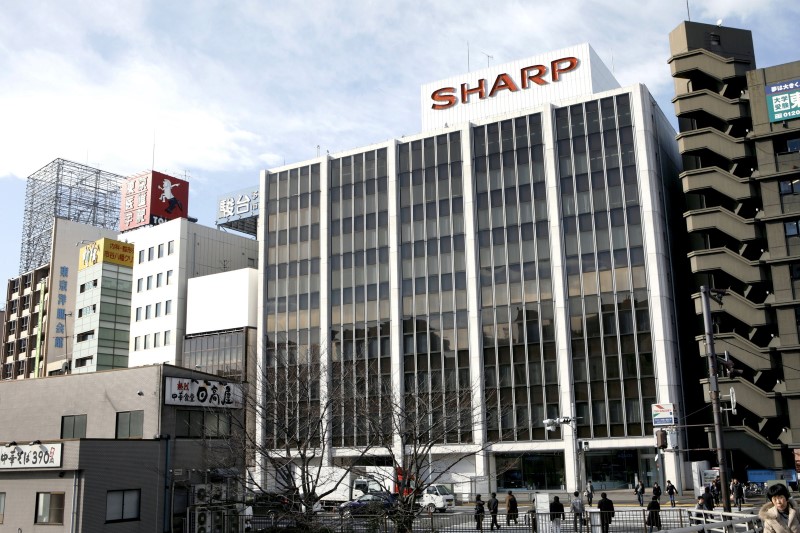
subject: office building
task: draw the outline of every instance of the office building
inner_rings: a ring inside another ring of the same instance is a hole
[[[644,85],[621,87],[589,46],[581,45],[427,84],[422,89],[422,133],[266,171],[261,176],[260,261],[264,278],[258,323],[265,328],[259,338],[267,382],[262,384],[268,407],[288,370],[323,364],[329,373],[321,392],[345,391],[331,422],[330,441],[334,463],[373,438],[358,405],[367,405],[380,416],[392,394],[403,398],[409,410],[425,405],[455,405],[481,414],[455,423],[432,451],[429,468],[464,493],[512,489],[574,489],[588,478],[610,489],[626,487],[640,474],[648,485],[660,479],[654,459],[653,405],[663,405],[673,424],[683,410],[671,262],[670,191],[676,183],[679,163],[672,129]],[[680,454],[666,453],[660,470],[673,480],[682,478]],[[449,468],[455,450],[485,450]],[[447,415],[439,409],[425,413],[437,425]],[[570,419],[547,431],[547,419]],[[265,443],[278,439],[266,423]]]

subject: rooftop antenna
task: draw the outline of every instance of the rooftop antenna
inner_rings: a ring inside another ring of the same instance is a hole
[[[687,18],[688,21],[691,22],[691,20],[689,8],[689,0],[686,0]]]
[[[489,68],[490,64],[490,60],[493,59],[493,56],[485,52],[480,52],[485,55],[487,59],[487,68]]]

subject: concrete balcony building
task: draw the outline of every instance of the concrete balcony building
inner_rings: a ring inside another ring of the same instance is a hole
[[[727,290],[721,304],[711,303],[717,354],[727,353],[744,375],[720,380],[722,395],[733,389],[738,403],[736,414],[725,412],[725,439],[735,474],[739,464],[755,468],[794,468],[794,448],[800,448],[800,348],[798,341],[800,310],[800,115],[800,61],[756,70],[752,35],[746,30],[686,22],[670,33],[671,57],[669,61],[675,84],[674,105],[680,131],[677,137],[685,170],[680,174],[685,201],[684,217],[689,237],[687,242],[697,320],[698,356],[706,357],[698,289],[701,285]],[[708,382],[703,378],[704,396],[708,402]]]

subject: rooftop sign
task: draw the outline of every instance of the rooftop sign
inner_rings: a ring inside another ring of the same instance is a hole
[[[109,263],[133,268],[133,263],[134,245],[129,243],[119,241],[107,238],[103,238],[86,245],[81,248],[79,254],[79,263],[78,267],[79,271],[100,263]]]
[[[475,121],[492,116],[540,106],[544,104],[617,88],[619,84],[611,73],[588,44],[583,44],[459,75],[422,86],[421,94],[423,131],[451,126],[468,121]]]

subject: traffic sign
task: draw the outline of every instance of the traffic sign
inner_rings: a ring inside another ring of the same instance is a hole
[[[676,424],[674,412],[674,404],[670,403],[664,403],[660,404],[651,404],[652,412],[652,418],[653,426],[671,426]]]

